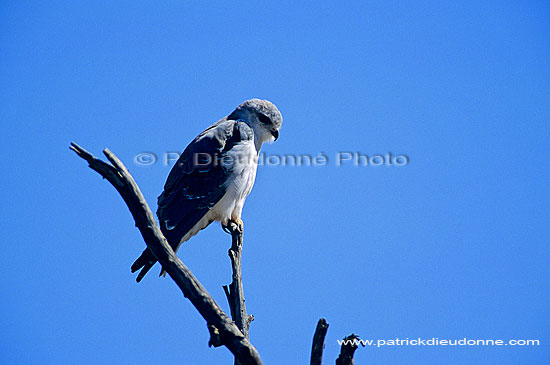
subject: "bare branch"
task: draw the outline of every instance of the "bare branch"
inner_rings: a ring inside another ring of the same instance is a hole
[[[248,340],[249,338],[249,330],[250,324],[254,318],[252,315],[248,315],[246,309],[242,280],[241,263],[243,240],[243,226],[239,225],[234,222],[229,222],[229,225],[223,228],[232,235],[232,245],[228,252],[231,261],[232,269],[232,283],[228,286],[224,284],[223,288],[229,303],[232,319]],[[235,365],[241,365],[241,362],[236,357],[235,361]]]
[[[322,358],[325,341],[326,334],[329,326],[325,318],[321,318],[318,322],[314,335],[313,339],[310,364],[313,365],[322,365]]]
[[[351,335],[344,337],[341,348],[341,351],[338,358],[336,360],[336,365],[354,365],[354,354],[358,346],[355,340],[359,340],[359,336],[352,333]]]
[[[188,298],[206,321],[211,334],[216,333],[211,327],[216,327],[219,340],[211,338],[212,345],[220,343],[226,346],[242,364],[258,365],[262,363],[258,352],[248,339],[222,310],[198,280],[176,255],[161,232],[151,211],[136,183],[124,165],[108,148],[103,151],[112,166],[98,159],[75,143],[71,143],[71,149],[88,162],[90,167],[110,182],[118,191],[126,203],[145,242],[156,258],[181,290],[186,298]]]
[[[235,223],[230,221],[229,226],[225,227],[232,236],[232,245],[228,252],[231,261],[232,269],[232,282],[228,287],[226,284],[223,288],[229,303],[232,318],[245,337],[249,339],[249,330],[250,324],[254,317],[247,314],[242,281],[241,262],[243,242],[243,228]]]

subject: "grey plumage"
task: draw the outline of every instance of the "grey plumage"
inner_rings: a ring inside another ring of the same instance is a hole
[[[254,182],[257,165],[257,158],[263,142],[276,140],[282,123],[282,116],[275,105],[266,100],[250,99],[241,104],[228,116],[215,123],[200,134],[188,145],[172,169],[165,184],[163,193],[159,196],[157,214],[162,232],[173,249],[177,250],[182,242],[186,241],[214,221],[219,221],[226,225],[230,220],[239,221],[245,198],[249,194]],[[132,272],[142,269],[136,280],[139,282],[156,262],[151,252],[147,248],[131,267]]]

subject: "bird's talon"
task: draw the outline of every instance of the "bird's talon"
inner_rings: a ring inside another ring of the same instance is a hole
[[[229,234],[231,234],[232,233],[230,228],[227,224],[227,226],[222,224],[222,227],[223,231]]]
[[[238,220],[229,220],[227,224],[227,225],[222,224],[222,228],[226,233],[231,234],[236,233],[234,232],[242,233],[244,225],[242,220],[240,219],[236,219]]]
[[[243,219],[238,218],[237,220],[231,222],[236,226],[234,230],[239,231],[237,232],[242,233],[244,228],[244,224],[242,220]]]

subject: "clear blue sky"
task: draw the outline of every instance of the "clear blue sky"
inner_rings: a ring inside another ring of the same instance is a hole
[[[198,133],[248,98],[257,97],[273,100],[285,118],[279,141],[263,149],[269,154],[327,154],[330,163],[322,167],[262,166],[243,213],[246,231],[243,268],[248,311],[256,316],[250,335],[266,364],[308,364],[312,336],[318,318],[326,317],[329,324],[324,363],[333,363],[339,349],[336,340],[354,331],[365,339],[418,338],[462,339],[540,339],[541,347],[408,347],[360,348],[356,354],[357,364],[548,364],[550,360],[549,218],[550,56],[550,5],[543,1],[391,2],[222,2],[40,2],[4,1],[0,4],[0,115],[2,122],[2,205],[0,361],[4,364],[132,363],[231,364],[231,354],[224,348],[208,349],[206,324],[170,279],[149,275],[139,286],[128,268],[145,246],[116,190],[67,149],[73,140],[98,156],[107,146],[127,164],[153,208],[170,168],[160,162],[146,167],[132,161],[139,152],[163,153],[182,150]],[[228,309],[221,286],[230,282],[229,238],[216,223],[181,248],[180,255],[224,309]],[[406,166],[336,166],[334,158],[339,151],[356,151],[366,154],[406,154],[411,160]]]

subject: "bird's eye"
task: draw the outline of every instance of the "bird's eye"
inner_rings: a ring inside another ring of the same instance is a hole
[[[272,123],[270,119],[270,118],[263,114],[259,114],[259,118],[260,122],[267,125],[271,125]]]

